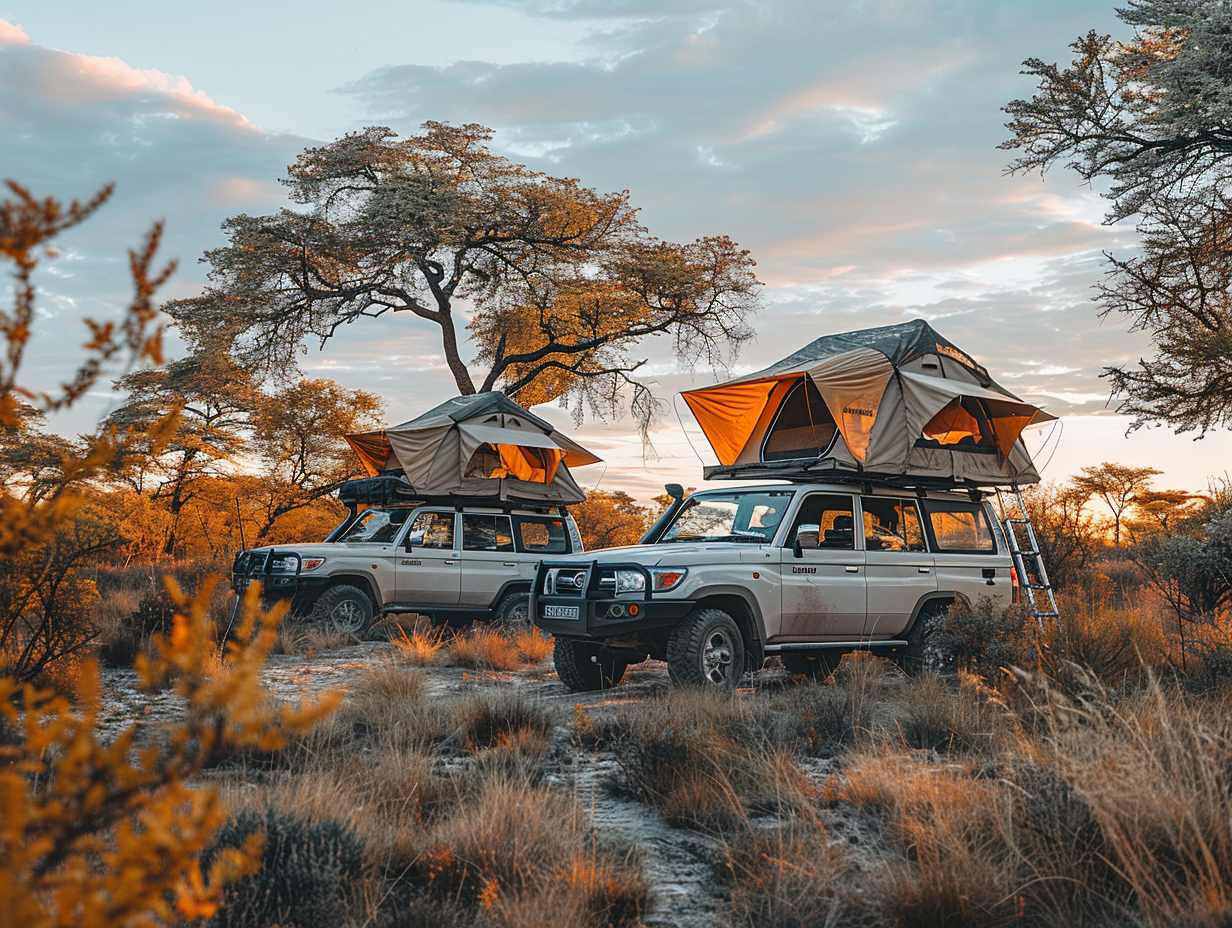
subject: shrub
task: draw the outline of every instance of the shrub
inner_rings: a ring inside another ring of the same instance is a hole
[[[365,875],[364,844],[351,829],[334,821],[309,821],[272,807],[262,811],[244,811],[227,822],[216,835],[213,847],[204,855],[207,863],[223,849],[242,847],[252,834],[265,837],[260,869],[234,882],[224,891],[223,903],[209,924],[218,928],[336,928],[347,921],[347,904]]]
[[[926,668],[937,671],[952,672],[962,669],[987,677],[993,676],[1004,666],[1032,663],[1034,625],[1028,609],[1021,604],[1007,608],[998,607],[990,597],[982,597],[973,605],[963,600],[957,601],[941,616],[935,620],[927,637]]]

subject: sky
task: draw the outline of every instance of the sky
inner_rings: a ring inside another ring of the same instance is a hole
[[[167,224],[162,254],[180,262],[163,298],[195,296],[206,281],[200,255],[225,243],[219,226],[228,215],[272,212],[287,202],[279,178],[301,150],[371,124],[410,134],[425,120],[482,123],[494,129],[496,150],[537,170],[572,177],[602,191],[627,190],[652,234],[678,242],[724,233],[752,251],[763,283],[756,338],[726,370],[684,370],[660,341],[644,345],[645,375],[671,407],[646,453],[629,419],[582,424],[578,438],[608,462],[578,472],[581,483],[649,498],[667,481],[700,487],[701,464],[715,461],[676,393],[770,365],[818,336],[921,317],[977,359],[1008,389],[1062,417],[1061,427],[1027,438],[1046,479],[1060,480],[1102,460],[1160,468],[1157,485],[1200,490],[1232,460],[1232,437],[1225,431],[1198,441],[1157,427],[1129,434],[1100,371],[1150,354],[1149,340],[1116,317],[1101,318],[1091,290],[1104,271],[1103,253],[1132,254],[1134,230],[1102,223],[1106,203],[1071,172],[1007,177],[1003,105],[1035,89],[1019,68],[1028,56],[1067,62],[1070,42],[1090,29],[1128,37],[1110,2],[1087,0],[672,0],[369,0],[358,15],[321,2],[176,4],[0,0],[0,178],[13,178],[40,195],[86,198],[105,182],[117,183],[113,200],[85,225],[63,236],[60,255],[40,265],[40,336],[30,350],[31,383],[49,387],[72,370],[81,317],[111,313],[127,299],[125,254],[158,218]],[[381,394],[390,424],[407,420],[455,393],[430,323],[393,313],[355,326],[301,358],[303,371]],[[55,428],[83,432],[118,401],[104,384]],[[572,429],[568,415],[551,405],[534,411]]]

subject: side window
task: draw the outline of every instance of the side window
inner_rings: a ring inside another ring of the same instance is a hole
[[[462,527],[463,549],[469,551],[514,551],[514,546],[511,525],[509,516],[503,515],[475,514],[463,513],[462,518]]]
[[[865,547],[868,551],[887,550],[892,551],[925,552],[927,547],[916,503],[912,500],[862,496]]]
[[[977,503],[970,503],[930,500],[925,503],[937,551],[980,553],[996,553],[996,544],[983,506]]]
[[[562,519],[556,518],[539,519],[515,516],[515,533],[519,550],[526,553],[545,554],[563,554],[569,551],[568,539],[565,526]]]
[[[407,537],[413,545],[426,548],[445,549],[453,549],[454,523],[454,512],[429,511],[419,513],[415,518]],[[416,536],[421,536],[416,540]]]
[[[851,496],[836,494],[811,494],[803,502],[786,540],[787,545],[793,544],[801,526],[806,525],[819,525],[816,544],[811,543],[811,538],[801,538],[803,547],[817,547],[827,549],[853,550],[855,546],[853,500]]]

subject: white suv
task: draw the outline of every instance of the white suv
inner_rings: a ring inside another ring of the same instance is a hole
[[[454,624],[475,620],[494,620],[512,626],[527,624],[527,599],[537,563],[542,557],[580,552],[583,546],[576,525],[564,509],[485,506],[448,501],[415,505],[378,506],[353,513],[325,542],[264,547],[239,552],[233,565],[233,586],[238,592],[255,580],[262,581],[267,599],[291,599],[292,613],[352,634],[365,632],[377,614],[417,613]]]
[[[618,684],[627,666],[651,657],[666,661],[673,681],[730,687],[774,653],[794,672],[828,674],[844,653],[861,648],[887,653],[908,664],[921,662],[927,624],[956,600],[988,595],[1006,604],[1017,599],[1018,583],[1006,543],[991,507],[979,491],[947,492],[896,488],[891,485],[796,483],[701,491],[683,499],[677,487],[668,488],[678,498],[638,545],[541,562],[529,605],[536,625],[556,636],[555,663],[560,679],[574,691],[597,690]]]

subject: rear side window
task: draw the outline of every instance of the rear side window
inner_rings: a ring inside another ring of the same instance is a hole
[[[514,551],[514,544],[509,515],[496,515],[463,513],[462,519],[463,549],[469,551]]]
[[[519,550],[526,553],[543,554],[563,554],[569,552],[568,536],[563,520],[559,518],[546,518],[542,519],[514,516],[514,530]]]
[[[930,525],[937,550],[941,551],[975,553],[996,553],[996,544],[984,508],[981,504],[950,501],[929,500],[925,503]]]

